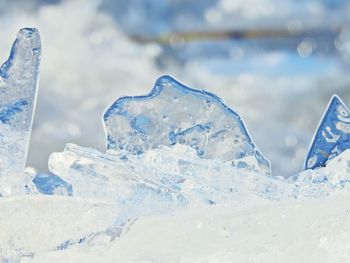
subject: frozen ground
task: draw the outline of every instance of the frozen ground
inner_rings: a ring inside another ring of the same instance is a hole
[[[197,207],[190,210],[178,211],[170,215],[144,218],[138,220],[124,237],[106,247],[92,249],[88,247],[78,247],[63,251],[50,252],[39,256],[32,260],[24,260],[23,262],[39,263],[50,262],[135,262],[233,262],[297,262],[314,263],[325,262],[347,262],[350,256],[349,243],[350,228],[349,223],[350,206],[347,200],[349,194],[342,194],[325,198],[297,201],[277,202],[269,202],[258,200],[247,200],[215,207]]]
[[[329,162],[325,168],[300,172],[313,133],[331,95],[337,92],[350,106],[349,77],[349,33],[343,27],[349,25],[349,4],[345,1],[302,1],[298,6],[289,1],[275,9],[276,1],[269,0],[261,1],[203,1],[201,5],[179,1],[176,6],[172,1],[127,1],[76,1],[19,1],[20,5],[11,1],[0,2],[0,51],[4,61],[18,29],[22,27],[38,27],[42,40],[42,59],[39,94],[27,165],[41,171],[50,170],[69,182],[52,190],[53,196],[40,194],[31,181],[37,172],[28,167],[24,177],[29,195],[0,198],[0,263],[59,262],[336,262],[348,262],[350,257],[349,210],[350,155],[348,151]],[[171,74],[189,86],[204,89],[216,94],[242,116],[255,143],[272,164],[273,177],[242,167],[238,170],[224,160],[203,160],[196,157],[192,149],[184,147],[147,150],[144,156],[122,160],[107,152],[101,119],[104,109],[120,96],[148,94],[159,74]],[[273,39],[257,37],[237,39],[225,38],[188,41],[184,38],[167,36],[170,30],[249,30],[259,25],[264,29],[281,24],[289,33]],[[234,28],[237,20],[243,23],[241,28]],[[158,36],[169,38],[164,44]],[[253,13],[249,5],[257,6]],[[263,24],[267,16],[272,18]]]

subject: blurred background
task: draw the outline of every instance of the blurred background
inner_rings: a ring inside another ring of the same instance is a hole
[[[195,88],[208,90],[218,95],[233,109],[242,116],[253,139],[265,156],[271,161],[274,175],[287,177],[301,170],[314,131],[331,95],[335,93],[341,96],[346,103],[350,106],[350,79],[349,75],[350,57],[350,1],[344,0],[166,0],[65,0],[0,0],[0,54],[5,62],[18,30],[23,27],[38,27],[42,38],[42,60],[39,93],[29,154],[28,164],[43,172],[47,170],[47,159],[51,152],[62,151],[65,143],[71,142],[105,151],[105,138],[101,118],[104,109],[120,96],[129,95],[143,95],[150,91],[157,77],[162,74],[170,74],[185,84]]]

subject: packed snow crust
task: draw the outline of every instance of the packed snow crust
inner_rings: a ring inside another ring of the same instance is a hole
[[[27,259],[22,262],[40,263],[53,262],[89,262],[93,263],[126,262],[240,262],[244,263],[257,262],[261,263],[280,262],[292,263],[297,262],[306,263],[347,262],[350,256],[349,251],[349,237],[350,231],[349,220],[350,206],[348,201],[349,193],[342,193],[325,198],[276,202],[269,202],[255,199],[242,201],[238,200],[228,204],[211,207],[195,207],[180,211],[175,211],[169,215],[146,217],[135,222],[129,232],[121,238],[107,245],[94,248],[85,245],[73,247],[64,251],[55,251],[44,253],[32,259]]]

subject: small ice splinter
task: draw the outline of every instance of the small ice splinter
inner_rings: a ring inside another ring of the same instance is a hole
[[[0,166],[0,196],[7,196],[21,192],[24,188],[24,171],[32,126],[33,116],[36,100],[41,50],[41,44],[38,30],[33,28],[23,28],[19,32],[11,50],[9,58],[0,68]]]
[[[333,95],[317,129],[305,162],[305,169],[314,169],[320,167],[324,167],[328,161],[339,155],[347,149],[350,149],[350,111],[338,96]]]
[[[257,171],[264,174],[270,174],[270,165],[252,141],[240,116],[224,104],[220,98],[206,91],[189,88],[169,76],[162,76],[157,80],[153,89],[147,96],[130,96],[120,98],[107,109],[103,116],[107,137],[107,148],[108,152],[127,156],[129,154],[140,155],[148,150],[164,146],[172,147],[177,144],[183,144],[193,148],[199,157],[205,159],[215,159],[223,161],[230,161],[234,166]]]

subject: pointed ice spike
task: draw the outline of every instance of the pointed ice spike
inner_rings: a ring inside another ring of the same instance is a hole
[[[176,144],[184,144],[193,148],[199,157],[207,159],[216,159],[224,161],[231,161],[234,165],[258,171],[266,174],[270,174],[270,165],[254,144],[250,137],[240,116],[225,105],[220,98],[206,91],[192,89],[185,86],[169,76],[162,76],[157,80],[153,89],[147,96],[121,97],[107,109],[103,117],[107,138],[107,151],[123,154],[141,154],[147,150],[165,145],[170,147]]]
[[[337,95],[333,95],[323,116],[316,132],[305,162],[305,169],[312,169],[324,166],[328,160],[332,159],[337,156],[345,150],[350,148],[350,111]]]
[[[8,60],[0,67],[0,157],[0,196],[8,195],[18,193],[22,186],[23,173],[25,165],[32,125],[33,116],[36,98],[41,48],[39,33],[37,29],[25,28],[20,30],[14,43]]]

